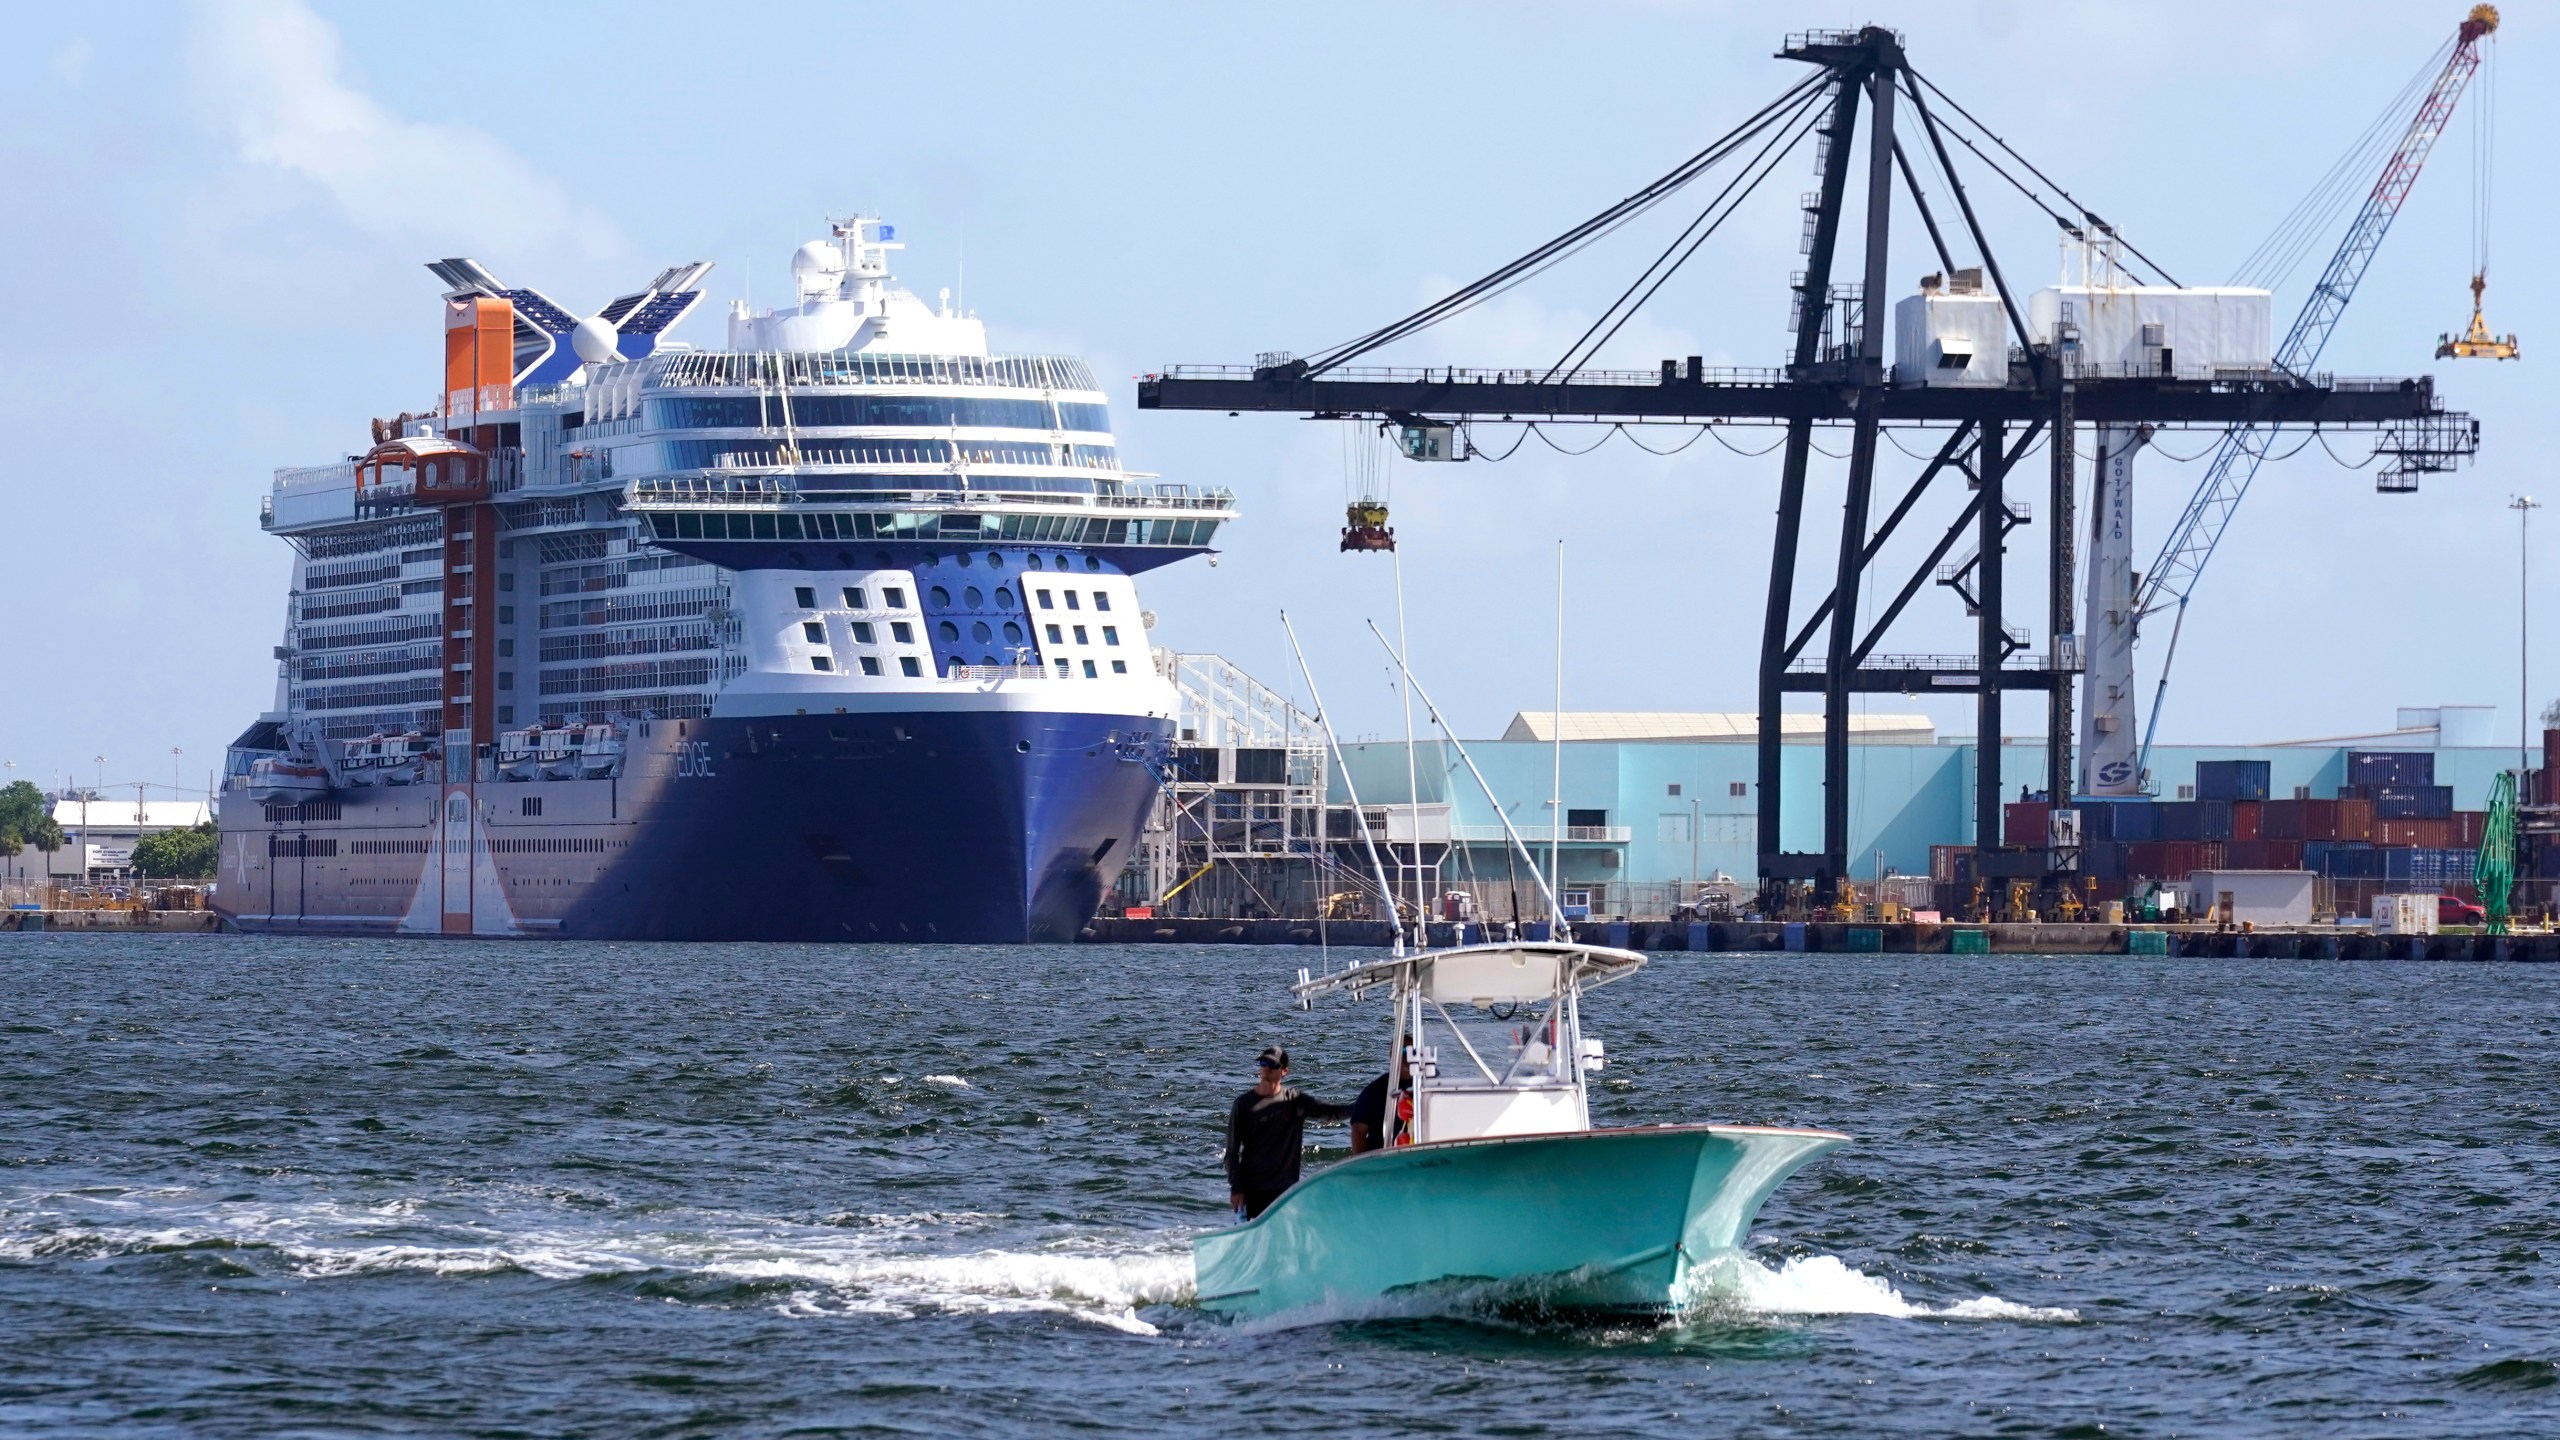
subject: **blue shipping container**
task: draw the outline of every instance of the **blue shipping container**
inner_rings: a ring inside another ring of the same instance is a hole
[[[2263,800],[2268,799],[2271,780],[2271,762],[2262,760],[2199,761],[2196,770],[2196,793],[2199,800],[2216,801]]]
[[[2453,787],[2427,784],[2406,786],[2387,785],[2374,787],[2371,795],[2377,819],[2442,819],[2452,817],[2454,806]]]
[[[2346,758],[2346,783],[2351,786],[2429,786],[2435,783],[2433,751],[2399,752],[2359,752],[2349,752]]]

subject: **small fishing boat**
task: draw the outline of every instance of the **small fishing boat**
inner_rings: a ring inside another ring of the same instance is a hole
[[[1315,1307],[1352,1307],[1435,1288],[1489,1289],[1494,1303],[1566,1314],[1673,1315],[1693,1304],[1699,1267],[1740,1248],[1762,1203],[1792,1172],[1850,1138],[1827,1130],[1695,1124],[1593,1129],[1586,1078],[1606,1065],[1603,1043],[1584,1034],[1579,1005],[1585,991],[1631,976],[1646,962],[1634,952],[1561,941],[1480,945],[1395,956],[1296,984],[1302,1006],[1325,994],[1389,994],[1395,1018],[1385,1055],[1402,1080],[1385,1116],[1385,1144],[1301,1180],[1252,1222],[1202,1235],[1194,1242],[1198,1303],[1209,1310],[1254,1318]]]

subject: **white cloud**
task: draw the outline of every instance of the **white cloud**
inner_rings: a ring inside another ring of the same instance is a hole
[[[198,11],[190,59],[207,96],[245,161],[298,175],[324,189],[355,225],[377,235],[445,241],[513,259],[611,257],[626,248],[618,229],[601,212],[575,199],[494,136],[467,126],[405,119],[350,83],[345,74],[339,32],[298,0],[207,0]],[[438,197],[470,197],[468,208],[437,205]]]

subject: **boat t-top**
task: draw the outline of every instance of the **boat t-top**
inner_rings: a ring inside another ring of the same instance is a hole
[[[1741,1247],[1764,1200],[1795,1170],[1850,1138],[1835,1131],[1684,1123],[1595,1129],[1590,1122],[1587,1077],[1606,1066],[1605,1047],[1582,1028],[1583,992],[1632,976],[1646,961],[1635,952],[1562,941],[1487,944],[1396,956],[1301,980],[1293,989],[1303,1006],[1325,995],[1387,996],[1394,1019],[1381,1051],[1394,1076],[1382,1145],[1304,1179],[1254,1220],[1195,1240],[1199,1304],[1214,1311],[1259,1317],[1311,1308],[1350,1306],[1435,1287],[1494,1286],[1496,1301],[1564,1313],[1672,1315],[1696,1303],[1700,1267]]]

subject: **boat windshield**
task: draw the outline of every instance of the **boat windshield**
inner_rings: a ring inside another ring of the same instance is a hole
[[[1525,1086],[1570,1082],[1574,1075],[1563,1064],[1564,1049],[1557,1045],[1553,1006],[1523,1006],[1512,1012],[1506,1006],[1483,1009],[1461,1008],[1444,1017],[1437,1012],[1426,1015],[1424,1043],[1437,1052],[1438,1078],[1443,1084]],[[1435,1030],[1454,1031],[1464,1044],[1446,1044],[1430,1033]]]

